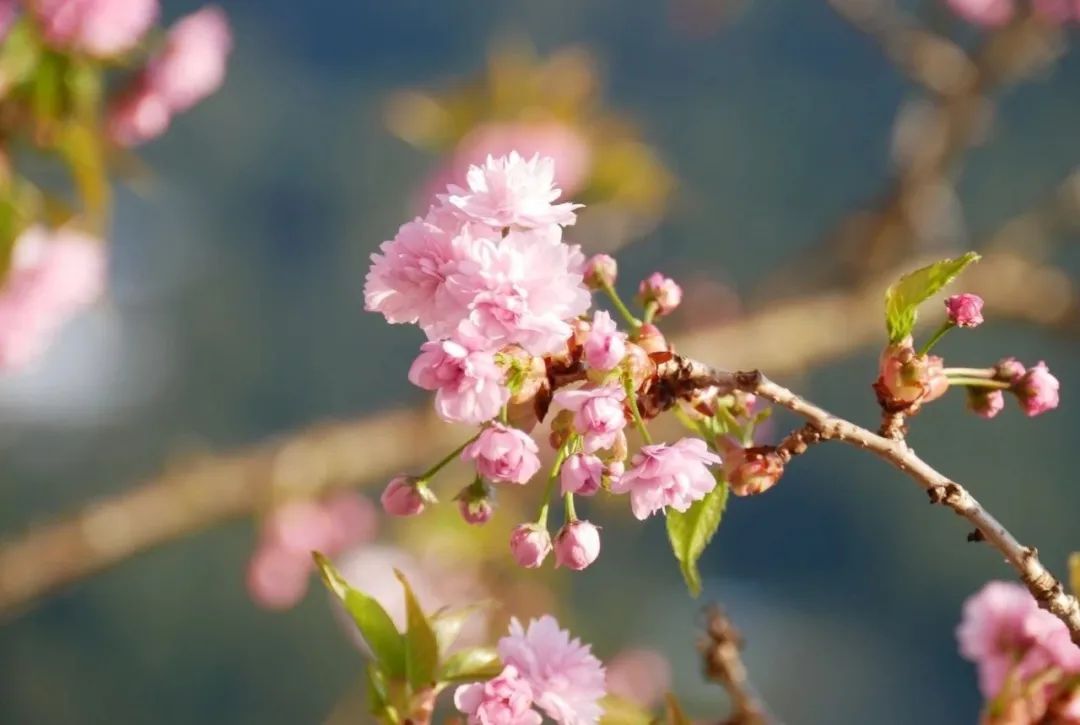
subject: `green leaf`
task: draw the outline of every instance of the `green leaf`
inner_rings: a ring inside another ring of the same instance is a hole
[[[371,713],[377,716],[382,714],[388,705],[388,691],[385,677],[381,669],[376,666],[367,666],[365,670],[367,690],[367,702]]]
[[[0,45],[0,77],[4,91],[19,85],[29,77],[37,65],[42,50],[35,35],[32,23],[28,20],[24,19],[15,24],[8,32],[7,36]]]
[[[475,614],[488,606],[485,602],[454,609],[441,609],[430,617],[431,625],[435,633],[440,653],[446,653],[458,638],[466,621]]]
[[[490,647],[476,647],[462,650],[455,653],[449,657],[440,669],[438,678],[439,682],[457,682],[488,679],[497,675],[502,671],[502,664],[496,650]]]
[[[903,276],[887,290],[885,298],[886,322],[890,343],[898,342],[912,333],[916,324],[918,306],[949,284],[968,266],[979,259],[980,255],[974,252],[969,252],[963,256],[939,261]]]
[[[341,600],[347,612],[354,621],[378,664],[389,678],[399,678],[406,675],[406,652],[405,639],[397,630],[391,618],[377,600],[351,587],[341,576],[325,556],[315,551],[313,557],[327,588]]]
[[[667,524],[668,536],[691,595],[695,597],[699,595],[701,590],[701,582],[697,562],[705,548],[719,526],[728,496],[728,484],[721,476],[717,475],[717,484],[712,491],[684,512],[667,510]]]
[[[408,682],[417,690],[434,683],[439,656],[439,649],[437,637],[430,621],[421,608],[405,576],[395,568],[395,574],[404,589],[406,609],[407,629],[405,637],[406,643],[406,670]]]

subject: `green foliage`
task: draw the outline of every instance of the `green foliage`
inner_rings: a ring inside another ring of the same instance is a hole
[[[695,597],[699,595],[701,590],[701,581],[697,563],[701,555],[718,528],[725,508],[728,496],[728,484],[721,476],[717,475],[717,484],[710,493],[683,512],[668,510],[666,517],[668,536],[691,595]]]
[[[323,554],[315,553],[313,557],[326,585],[342,602],[372,652],[378,667],[390,678],[405,677],[407,659],[405,638],[398,632],[392,620],[377,600],[350,587]]]
[[[434,684],[439,658],[439,648],[436,635],[430,621],[421,608],[405,576],[395,568],[395,574],[404,589],[406,607],[407,629],[405,636],[406,646],[406,671],[409,684],[417,690]]]
[[[439,671],[439,681],[448,683],[486,679],[496,676],[502,669],[502,664],[497,653],[494,648],[486,647],[476,647],[458,651],[449,657],[441,667]]]
[[[968,266],[979,259],[980,255],[974,252],[969,252],[961,257],[942,260],[912,272],[903,276],[886,291],[885,301],[886,324],[891,344],[898,342],[912,333],[916,323],[918,306],[949,284]]]

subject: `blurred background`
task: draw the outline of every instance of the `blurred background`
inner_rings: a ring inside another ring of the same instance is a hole
[[[720,365],[755,365],[835,411],[872,425],[882,281],[930,256],[971,248],[989,250],[971,283],[988,298],[988,324],[974,333],[953,333],[939,349],[953,365],[987,365],[1006,355],[1049,363],[1066,391],[1062,409],[1029,421],[1012,405],[991,423],[973,417],[955,392],[913,421],[912,445],[971,490],[1057,572],[1079,542],[1080,493],[1072,460],[1080,409],[1069,402],[1080,376],[1071,278],[1078,265],[1075,165],[1080,161],[1080,58],[1065,45],[1071,33],[1038,28],[980,66],[946,51],[982,48],[987,36],[933,2],[897,4],[927,29],[926,37],[851,9],[878,3],[705,0],[297,2],[228,0],[235,45],[225,88],[141,154],[153,171],[119,188],[112,228],[109,301],[72,323],[36,367],[0,381],[0,540],[14,541],[61,515],[222,460],[213,456],[282,440],[323,421],[366,421],[355,450],[383,449],[369,471],[354,461],[341,481],[378,491],[393,470],[423,469],[452,447],[453,437],[432,442],[424,414],[397,413],[392,429],[370,421],[387,410],[427,409],[427,400],[403,375],[420,342],[417,333],[362,311],[368,256],[476,151],[526,133],[539,150],[553,143],[575,164],[571,197],[591,205],[570,237],[592,251],[619,248],[621,289],[659,268],[691,292],[669,327],[679,346]],[[788,723],[974,723],[980,704],[972,668],[957,655],[953,633],[963,599],[988,580],[1012,574],[987,547],[964,543],[965,527],[883,463],[842,447],[824,446],[794,463],[780,486],[759,497],[733,500],[703,562],[705,600],[720,599],[749,641],[745,660],[771,707]],[[321,723],[356,686],[363,659],[339,628],[319,587],[288,612],[262,610],[249,599],[244,577],[265,502],[245,500],[215,514],[222,519],[5,610],[0,621],[0,723]],[[562,618],[605,659],[629,644],[660,649],[690,710],[716,720],[725,710],[723,691],[701,682],[694,644],[700,604],[687,596],[658,519],[640,527],[620,506],[596,506],[589,515],[605,527],[604,554],[586,573],[550,575],[545,584],[566,595]],[[502,558],[510,512],[472,546]],[[449,518],[382,530],[411,542],[428,526],[470,534]],[[168,19],[189,11],[198,3],[165,0]],[[334,444],[349,450],[350,423]],[[526,591],[520,614],[539,608]]]

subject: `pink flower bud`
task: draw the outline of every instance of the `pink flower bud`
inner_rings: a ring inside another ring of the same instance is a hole
[[[530,523],[517,526],[511,534],[510,544],[511,552],[516,562],[521,566],[527,568],[539,568],[552,549],[552,542],[549,532],[538,524]]]
[[[638,298],[642,306],[655,305],[657,315],[661,316],[669,314],[677,308],[681,302],[683,294],[681,287],[672,279],[664,276],[660,272],[655,272],[639,284]]]
[[[976,295],[966,293],[950,296],[945,301],[945,305],[950,322],[959,327],[976,327],[984,321],[982,314],[983,302],[982,298]]]
[[[586,263],[584,270],[584,282],[591,289],[597,290],[614,285],[617,277],[617,261],[609,255],[600,253],[593,256]]]
[[[119,146],[131,147],[144,143],[161,135],[166,131],[171,121],[172,112],[162,97],[152,91],[145,82],[139,81],[120,94],[110,105],[106,127],[110,139]]]
[[[424,509],[426,504],[425,497],[419,488],[419,480],[413,477],[400,475],[391,480],[383,492],[380,499],[384,509],[388,514],[396,516],[411,516],[420,514]]]
[[[231,50],[232,40],[227,18],[223,10],[216,6],[206,6],[178,21],[169,29],[164,48],[150,60],[146,72],[147,84],[163,99],[174,113],[186,110],[213,93],[222,85],[225,76],[227,56]]]
[[[1025,374],[1027,368],[1015,358],[1003,358],[995,367],[994,379],[1013,384],[1017,384]]]
[[[121,54],[133,48],[155,21],[159,11],[158,0],[28,0],[26,5],[37,21],[42,36],[48,44],[61,50],[74,49],[95,57],[109,57]]]
[[[592,496],[600,489],[605,466],[598,456],[580,453],[568,457],[561,467],[560,475],[562,492],[586,496]]]
[[[973,24],[988,27],[998,27],[1007,23],[1013,16],[1015,9],[1014,0],[945,0],[952,11],[965,20]]]
[[[641,326],[637,332],[635,342],[649,354],[668,351],[669,347],[665,337],[657,327],[649,322]]]
[[[599,311],[595,313],[591,329],[584,343],[584,353],[586,361],[592,369],[600,371],[610,371],[619,365],[626,353],[625,339],[626,335],[618,330],[616,324],[607,311]]]
[[[481,525],[490,520],[494,512],[491,488],[482,479],[478,478],[474,482],[461,490],[455,498],[458,503],[459,511],[464,521],[471,525]]]
[[[540,467],[537,444],[529,435],[518,429],[505,426],[500,423],[494,423],[484,430],[475,441],[464,449],[461,456],[463,461],[474,461],[479,474],[492,481],[521,484],[527,483],[536,473]]]
[[[918,403],[930,402],[944,394],[948,387],[948,379],[945,375],[942,358],[935,356],[917,355],[912,346],[911,339],[907,338],[901,342],[887,346],[882,353],[879,370],[879,378],[874,387],[883,406],[890,410],[904,410]]]
[[[970,410],[981,417],[988,419],[995,417],[1004,407],[1004,396],[1001,390],[970,386],[967,390],[967,405]]]
[[[1059,393],[1060,383],[1049,371],[1044,362],[1040,361],[1038,364],[1028,369],[1021,379],[1015,384],[1013,391],[1017,396],[1026,415],[1032,417],[1056,408],[1059,403]]]
[[[784,471],[784,464],[773,446],[764,446],[744,448],[723,438],[723,467],[732,493],[739,496],[745,496],[761,494],[773,487],[780,479]]]
[[[569,522],[557,533],[554,543],[554,549],[557,567],[564,567],[577,571],[585,569],[595,561],[600,551],[600,539],[598,527],[587,521],[575,520]]]

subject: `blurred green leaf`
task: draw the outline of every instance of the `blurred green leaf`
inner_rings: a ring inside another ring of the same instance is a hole
[[[351,587],[340,575],[327,558],[316,551],[313,557],[327,588],[341,600],[374,655],[376,662],[390,678],[398,678],[406,676],[406,652],[405,639],[397,630],[391,618],[376,600]]]
[[[430,621],[421,608],[407,579],[401,572],[395,569],[395,574],[404,589],[407,622],[406,641],[406,670],[408,682],[417,690],[434,683],[439,656],[439,647],[435,632]]]
[[[600,719],[600,725],[649,725],[655,721],[651,714],[639,705],[623,698],[607,694],[601,701],[603,713]]]
[[[728,484],[720,475],[716,475],[717,483],[713,490],[702,499],[694,503],[684,513],[669,509],[666,516],[668,533],[674,554],[677,559],[691,595],[695,597],[699,595],[701,590],[701,582],[697,562],[705,548],[719,526],[728,496]]]
[[[4,92],[26,81],[34,71],[41,54],[41,48],[30,21],[23,19],[11,28],[0,46],[0,87]]]
[[[100,134],[93,128],[82,123],[70,122],[63,127],[59,145],[61,152],[68,164],[82,203],[88,222],[96,233],[103,234],[110,200],[110,189],[105,162],[104,147]]]
[[[462,650],[455,653],[449,657],[440,669],[438,678],[439,682],[455,682],[488,679],[499,674],[503,668],[501,661],[495,649],[490,647],[476,647]]]
[[[969,252],[963,256],[939,261],[903,276],[887,290],[885,298],[886,322],[890,343],[897,343],[913,332],[917,318],[917,307],[949,284],[968,266],[979,259],[980,255],[974,252]]]
[[[434,630],[438,644],[439,652],[444,653],[452,646],[459,636],[466,621],[487,605],[481,604],[475,604],[465,607],[450,609],[444,609],[437,612],[430,617],[431,626]]]

